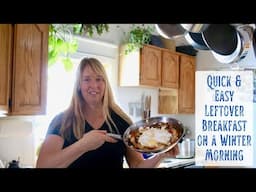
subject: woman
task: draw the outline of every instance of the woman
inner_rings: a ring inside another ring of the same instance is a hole
[[[156,167],[164,156],[174,156],[179,152],[177,147],[169,152],[144,160],[142,154],[130,149],[126,147],[123,141],[114,139],[106,134],[108,132],[121,134],[122,135],[132,122],[131,120],[114,101],[112,91],[103,65],[96,58],[84,58],[81,61],[77,71],[77,78],[75,84],[71,103],[67,110],[57,115],[52,121],[48,129],[45,140],[41,147],[36,166],[38,168],[64,168],[68,167],[87,168],[122,168],[125,156],[128,166],[133,168],[138,167]]]

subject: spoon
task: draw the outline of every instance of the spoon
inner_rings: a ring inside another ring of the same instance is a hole
[[[108,133],[107,134],[107,135],[116,139],[122,140],[122,136],[118,134]]]

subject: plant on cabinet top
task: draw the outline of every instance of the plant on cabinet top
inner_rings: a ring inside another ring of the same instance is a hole
[[[126,33],[125,34],[126,38],[124,42],[127,46],[125,50],[125,54],[138,50],[143,47],[144,44],[149,44],[151,40],[152,32],[153,34],[154,28],[151,26],[147,26],[143,24],[141,25],[133,25],[131,29],[131,30]]]

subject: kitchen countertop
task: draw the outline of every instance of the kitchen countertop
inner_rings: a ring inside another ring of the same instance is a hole
[[[158,168],[177,168],[186,166],[190,166],[195,164],[195,158],[188,158],[184,159],[178,158],[166,158],[159,164]],[[128,168],[128,166],[124,158],[124,168]]]
[[[167,158],[163,160],[158,167],[159,168],[178,168],[191,165],[195,164],[195,158],[188,158],[184,159],[178,158]]]

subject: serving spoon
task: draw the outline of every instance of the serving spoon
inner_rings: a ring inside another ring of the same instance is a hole
[[[121,135],[119,134],[107,133],[107,135],[114,138],[119,140],[123,140]]]

